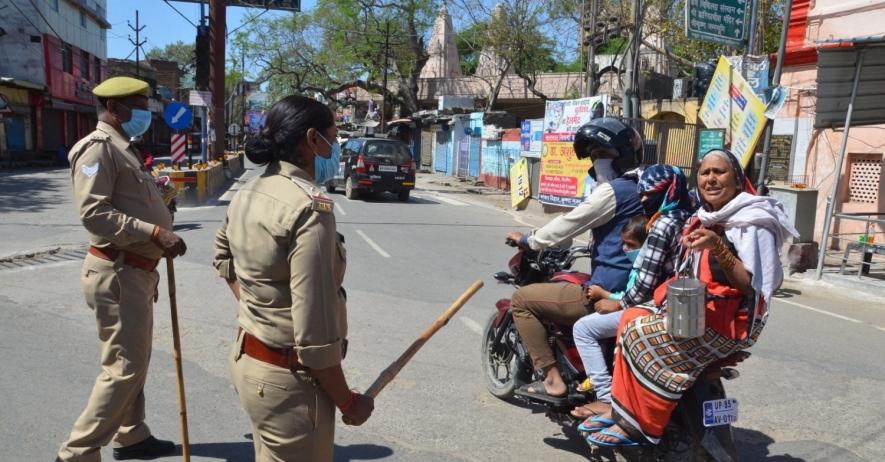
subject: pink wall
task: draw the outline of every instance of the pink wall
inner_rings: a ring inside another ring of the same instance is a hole
[[[885,0],[819,0],[812,3],[807,20],[806,45],[814,46],[815,41],[837,38],[849,38],[882,33],[882,26],[885,22]],[[797,157],[804,154],[806,158],[806,178],[808,186],[819,190],[815,235],[818,241],[822,236],[827,200],[834,186],[836,164],[843,138],[843,130],[812,130],[811,140],[805,153],[797,153]],[[854,127],[850,130],[845,159],[841,173],[842,177],[840,190],[836,197],[836,213],[885,213],[885,200],[881,199],[885,189],[883,178],[879,178],[879,195],[873,203],[850,202],[848,194],[852,156],[868,155],[885,160],[885,124],[867,127]],[[778,117],[799,117],[813,121],[816,107],[816,86],[817,72],[816,63],[801,65],[785,66],[781,84],[789,89],[789,97]],[[834,220],[833,233],[860,233],[864,231],[864,224],[858,222]],[[875,229],[877,242],[885,242],[885,229],[879,227]]]

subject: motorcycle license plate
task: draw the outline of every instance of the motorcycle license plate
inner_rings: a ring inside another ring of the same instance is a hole
[[[730,424],[736,422],[738,417],[738,401],[735,399],[717,399],[703,402],[703,423],[705,427],[710,427]]]

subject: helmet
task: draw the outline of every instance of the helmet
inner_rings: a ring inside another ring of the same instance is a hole
[[[599,159],[612,159],[612,165],[619,175],[637,167],[641,163],[642,153],[642,138],[635,129],[614,118],[603,117],[595,119],[580,127],[575,136],[573,147],[578,158],[583,159],[590,157],[594,162]]]

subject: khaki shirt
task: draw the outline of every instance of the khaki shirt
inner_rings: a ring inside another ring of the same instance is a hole
[[[163,254],[162,250],[149,240],[155,224],[172,231],[172,219],[152,176],[143,170],[140,156],[127,139],[108,123],[98,122],[96,130],[75,144],[67,155],[70,162],[75,205],[78,209],[81,221],[91,236],[91,245],[101,248],[111,247],[158,260]]]
[[[250,182],[235,195],[228,209],[226,218],[216,235],[214,265],[222,278],[239,281],[240,293],[238,320],[241,327],[267,345],[280,348],[292,347],[300,363],[311,368],[328,368],[340,363],[347,331],[345,294],[342,288],[346,259],[344,248],[338,237],[331,201],[312,181],[307,173],[288,162],[275,162],[270,164],[264,174]]]

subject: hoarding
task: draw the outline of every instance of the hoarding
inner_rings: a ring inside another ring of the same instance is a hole
[[[593,163],[589,159],[579,160],[576,156],[572,146],[575,133],[580,127],[595,118],[606,116],[608,101],[607,94],[594,97],[572,100],[548,101],[545,112],[543,137],[541,152],[541,167],[538,197],[541,202],[547,204],[574,207],[581,203],[584,197],[587,172]]]
[[[765,106],[748,83],[740,74],[739,70],[733,69],[727,58],[721,56],[700,110],[699,117],[707,128],[723,128],[727,130],[726,138],[731,150],[741,158],[742,164],[746,168],[752,158],[755,146],[764,128],[766,120],[764,114]]]

